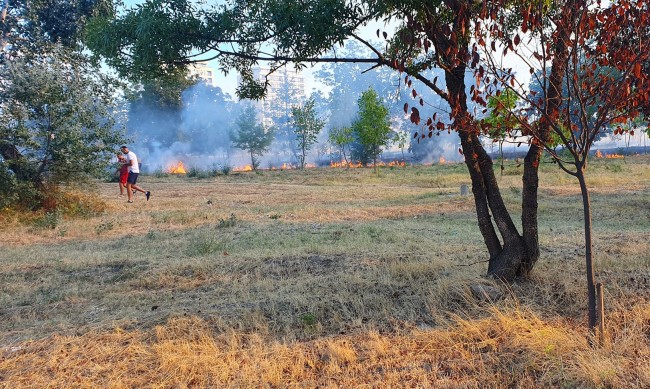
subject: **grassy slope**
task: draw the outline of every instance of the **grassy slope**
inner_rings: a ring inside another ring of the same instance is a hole
[[[551,166],[543,167],[540,203],[542,257],[532,280],[505,287],[483,277],[485,253],[475,222],[472,198],[459,196],[459,185],[468,181],[462,165],[382,169],[378,177],[371,169],[288,171],[237,174],[202,180],[179,177],[144,177],[142,184],[154,193],[151,202],[137,197],[133,205],[118,197],[116,184],[97,184],[100,197],[106,204],[104,213],[83,218],[48,217],[26,223],[21,215],[4,214],[0,263],[0,383],[13,387],[51,383],[57,386],[139,386],[150,384],[165,386],[400,386],[473,387],[530,386],[643,387],[650,383],[650,303],[650,160],[638,157],[623,161],[598,161],[590,168],[598,279],[605,283],[608,312],[608,346],[594,352],[586,343],[581,206],[577,184]],[[516,214],[520,193],[518,167],[511,165],[499,181],[510,210]],[[499,287],[506,297],[493,303],[473,297],[469,287],[478,283]]]

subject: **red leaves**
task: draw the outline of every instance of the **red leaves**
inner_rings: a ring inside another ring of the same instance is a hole
[[[412,112],[410,118],[411,122],[417,125],[420,123],[420,114],[418,109],[412,106],[411,111]]]
[[[414,90],[413,88],[412,93],[413,98],[417,97],[417,93],[415,89]]]
[[[404,108],[403,108],[405,113],[408,113],[409,104],[408,103],[404,103]]]

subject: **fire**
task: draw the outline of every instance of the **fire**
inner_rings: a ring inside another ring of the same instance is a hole
[[[295,169],[295,167],[293,165],[285,163],[284,162],[280,168],[282,170]]]
[[[619,154],[605,154],[603,153],[599,150],[597,150],[595,154],[596,157],[598,158],[615,159],[624,158],[624,156]]]
[[[182,161],[177,161],[179,162],[175,165],[173,165],[168,168],[168,172],[172,174],[185,174],[187,173],[184,165]]]
[[[442,156],[440,156],[438,163],[440,164],[444,164],[446,163],[446,159]]]
[[[341,168],[345,167],[350,168],[360,168],[364,165],[360,162],[348,162],[342,161],[340,162],[331,162],[330,167],[333,168]],[[397,166],[406,166],[406,163],[403,161],[399,161],[395,160],[397,161],[392,161],[387,163],[382,161],[377,162],[376,166],[390,166],[388,167]],[[372,166],[372,164],[369,165]]]
[[[241,172],[245,172],[252,171],[253,169],[251,165],[246,165],[242,167],[237,167],[232,170],[234,171]]]
[[[333,168],[341,168],[345,167],[352,168],[359,168],[363,166],[360,162],[355,163],[351,162],[342,161],[340,162],[331,162],[330,167]]]

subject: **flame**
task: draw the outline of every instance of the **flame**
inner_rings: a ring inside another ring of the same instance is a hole
[[[352,168],[359,168],[363,166],[360,162],[355,163],[351,162],[342,161],[340,162],[331,162],[330,167],[333,168],[341,168],[345,167]]]
[[[233,169],[233,171],[242,172],[252,171],[253,169],[251,165],[246,165],[242,167],[237,167]]]
[[[595,154],[595,155],[597,158],[616,159],[624,158],[624,156],[619,154],[605,154],[603,153],[599,150],[597,150]]]
[[[331,168],[341,168],[345,167],[352,168],[360,168],[364,165],[360,162],[348,162],[342,161],[340,162],[331,162],[330,165]],[[397,166],[406,166],[406,163],[403,161],[399,161],[395,160],[387,163],[382,161],[377,162],[376,166],[390,166],[388,167]],[[372,164],[369,165],[372,166]]]
[[[168,167],[167,171],[172,174],[185,174],[187,173],[184,165],[182,161],[178,161],[178,163],[169,167]]]
[[[282,170],[294,169],[295,167],[293,165],[285,163],[284,162],[280,168]]]
[[[444,164],[446,163],[446,159],[442,156],[440,156],[438,163],[440,164]]]

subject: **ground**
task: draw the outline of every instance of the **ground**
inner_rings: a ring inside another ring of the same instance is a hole
[[[645,387],[650,383],[650,253],[650,157],[638,156],[620,160],[595,160],[587,174],[592,196],[597,281],[604,283],[609,322],[606,346],[594,352],[587,341],[582,210],[577,182],[550,163],[542,167],[540,198],[541,259],[531,279],[506,286],[484,277],[486,253],[475,220],[472,197],[460,195],[460,185],[470,183],[463,164],[382,168],[377,175],[372,169],[319,169],[234,173],[203,179],[161,174],[141,177],[141,186],[153,193],[149,202],[140,194],[128,205],[115,183],[97,182],[95,192],[77,194],[80,208],[32,217],[4,210],[0,262],[0,383],[9,387],[52,386],[273,387],[401,387],[407,383],[418,387],[584,386]],[[522,168],[511,162],[498,182],[517,224]],[[487,285],[502,292],[496,302],[471,294],[472,285]]]

